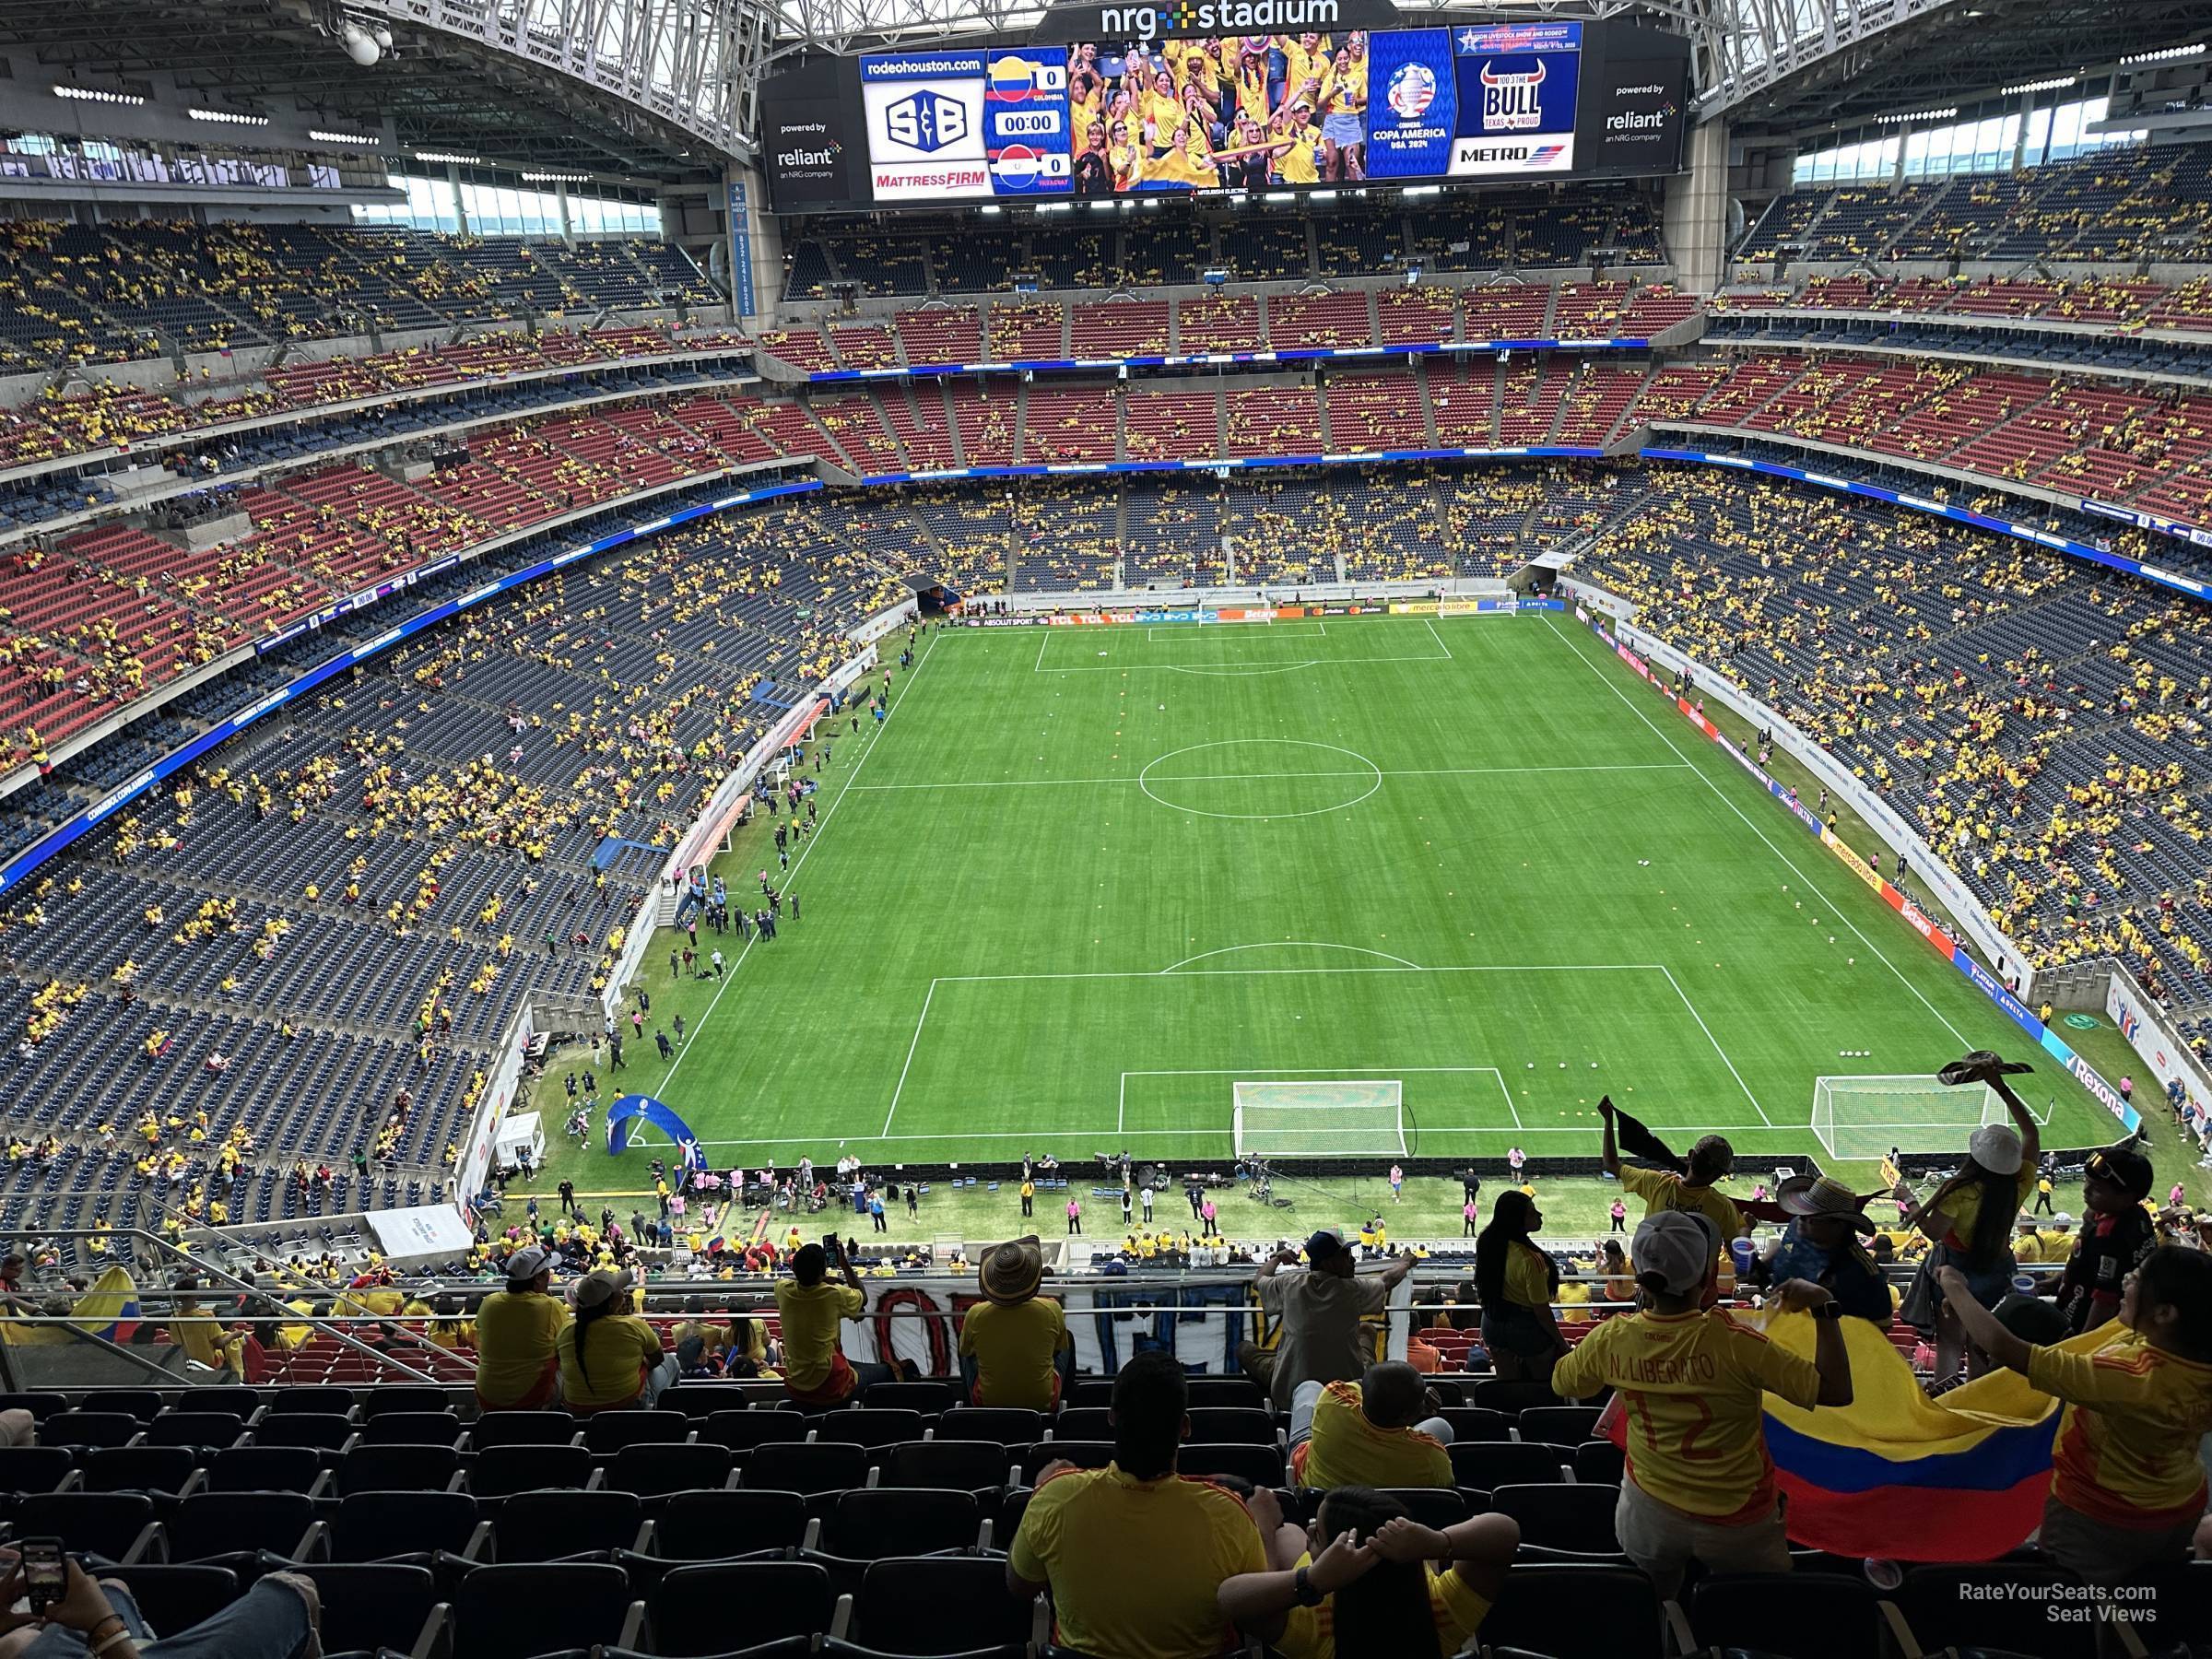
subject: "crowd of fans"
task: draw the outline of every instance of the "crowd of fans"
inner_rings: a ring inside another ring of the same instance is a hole
[[[1897,1234],[1912,1241],[1902,1315],[1937,1341],[1931,1394],[1994,1370],[2013,1371],[2059,1412],[2034,1545],[2041,1564],[2108,1586],[2136,1583],[2212,1550],[2198,1439],[2212,1429],[2212,1257],[2194,1230],[2160,1232],[2147,1158],[2125,1144],[2093,1156],[2081,1178],[2085,1222],[2050,1298],[2013,1290],[2031,1194],[2047,1204],[2054,1186],[2005,1060],[1982,1052],[1951,1069],[2005,1100],[2013,1123],[1983,1126],[1955,1171],[1872,1199],[1824,1176],[1792,1177],[1746,1201],[1719,1191],[1735,1174],[1729,1144],[1707,1135],[1678,1160],[1606,1100],[1601,1163],[1622,1184],[1594,1306],[1573,1319],[1523,1171],[1494,1199],[1469,1280],[1453,1297],[1418,1293],[1406,1359],[1384,1358],[1378,1322],[1418,1258],[1391,1252],[1377,1218],[1356,1242],[1330,1228],[1266,1255],[1248,1283],[1265,1339],[1240,1348],[1236,1367],[1264,1390],[1285,1451],[1277,1483],[1178,1470],[1194,1423],[1190,1370],[1166,1345],[1119,1361],[1101,1420],[1040,1444],[1001,1545],[1005,1593],[1018,1605],[1049,1594],[1056,1642],[1093,1659],[1210,1659],[1241,1639],[1295,1656],[1335,1653],[1338,1630],[1394,1653],[1455,1654],[1506,1605],[1530,1561],[1514,1487],[1467,1513],[1459,1430],[1495,1412],[1460,1410],[1463,1384],[1524,1389],[1524,1403],[1604,1401],[1592,1445],[1568,1448],[1611,1506],[1609,1545],[1576,1559],[1630,1564],[1666,1600],[1717,1574],[1862,1571],[1886,1592],[1888,1565],[1794,1553],[1768,1432],[1773,1403],[1817,1414],[1850,1412],[1881,1348],[1853,1346],[1848,1323],[1892,1326],[1894,1291],[1878,1245]],[[211,1367],[241,1370],[251,1350],[299,1341],[323,1318],[345,1317],[394,1353],[436,1347],[463,1358],[481,1412],[563,1411],[571,1424],[656,1405],[687,1382],[744,1382],[841,1439],[827,1414],[891,1405],[880,1389],[921,1381],[917,1363],[850,1357],[847,1332],[872,1314],[852,1245],[798,1240],[749,1303],[661,1281],[610,1214],[592,1228],[565,1192],[558,1223],[509,1230],[473,1257],[467,1294],[399,1284],[377,1265],[334,1291],[270,1275],[235,1328],[197,1285],[174,1289],[165,1334]],[[960,1410],[1074,1425],[1075,1339],[1034,1233],[986,1248],[946,1361],[959,1392],[939,1435],[958,1441]],[[28,1312],[26,1261],[0,1263],[0,1298]],[[1480,1336],[1457,1367],[1439,1365],[1436,1344],[1474,1324]],[[1942,1543],[1900,1536],[1908,1559],[1942,1559]],[[1895,1202],[1900,1218],[1886,1231],[1869,1211]]]
[[[479,241],[401,229],[124,219],[81,225],[16,218],[0,228],[0,370],[45,369],[125,360],[179,351],[206,352],[459,323],[594,313],[609,306],[712,304],[720,298],[680,252],[670,245],[626,240],[560,241]]]
[[[2197,757],[2212,737],[2212,643],[2201,606],[2122,575],[2096,572],[2021,542],[1806,488],[1683,471],[1652,472],[1627,488],[1585,565],[1591,577],[1644,606],[1642,624],[1776,709],[1834,752],[1941,853],[2039,968],[2114,955],[2188,1018],[2212,1006],[2212,885],[2206,881]]]

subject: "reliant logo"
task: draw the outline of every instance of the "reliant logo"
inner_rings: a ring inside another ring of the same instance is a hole
[[[1339,21],[1338,0],[1178,0],[1171,6],[1139,6],[1101,7],[1099,14],[1099,32],[1112,39],[1150,41],[1164,31],[1180,36],[1289,31],[1302,32],[1332,27]]]
[[[792,149],[779,152],[776,159],[778,166],[787,170],[794,170],[807,167],[827,167],[833,161],[836,152],[833,147],[818,149]]]
[[[1606,121],[1606,131],[1617,134],[1634,134],[1654,132],[1664,129],[1675,113],[1672,106],[1665,106],[1658,110],[1621,112],[1609,115]]]

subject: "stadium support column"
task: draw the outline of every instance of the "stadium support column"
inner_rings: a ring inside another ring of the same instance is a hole
[[[446,167],[447,182],[451,193],[453,206],[460,237],[466,239],[470,234],[471,229],[458,165],[449,162]]]
[[[733,164],[726,171],[722,212],[722,259],[735,314],[740,322],[771,314],[779,308],[783,295],[784,257],[780,222],[770,210],[765,178],[757,170]]]
[[[1681,287],[1695,293],[1715,292],[1722,283],[1728,197],[1729,135],[1725,122],[1716,118],[1693,124],[1687,138],[1684,171],[1667,181],[1664,210],[1664,229],[1667,251]]]

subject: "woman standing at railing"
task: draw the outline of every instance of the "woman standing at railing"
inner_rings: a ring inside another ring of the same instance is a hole
[[[1490,1222],[1477,1239],[1475,1282],[1482,1307],[1481,1339],[1497,1376],[1503,1381],[1547,1381],[1555,1364],[1569,1352],[1551,1307],[1560,1280],[1557,1265],[1532,1239],[1544,1221],[1533,1200],[1516,1186],[1499,1194]]]

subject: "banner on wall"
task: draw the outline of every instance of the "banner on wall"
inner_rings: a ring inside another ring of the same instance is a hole
[[[1221,1375],[1233,1371],[1238,1346],[1248,1339],[1270,1347],[1274,1334],[1259,1310],[1249,1277],[1218,1284],[1106,1278],[1060,1281],[1052,1290],[1063,1306],[1079,1372],[1112,1376],[1135,1353],[1151,1349],[1170,1351],[1194,1375]],[[982,1300],[975,1277],[862,1280],[867,1309],[860,1319],[842,1325],[841,1347],[850,1361],[889,1364],[911,1359],[924,1377],[957,1377],[959,1320]],[[1381,1358],[1404,1359],[1411,1332],[1411,1281],[1394,1288],[1381,1338]],[[1165,1304],[1173,1304],[1171,1312],[1137,1312]]]

